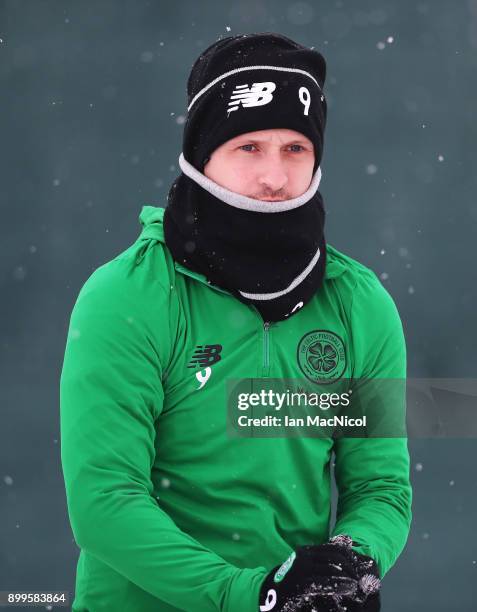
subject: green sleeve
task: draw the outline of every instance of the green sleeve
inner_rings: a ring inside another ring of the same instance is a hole
[[[371,437],[365,438],[343,437],[335,440],[335,476],[338,492],[337,516],[332,535],[349,534],[358,545],[353,547],[356,551],[372,557],[377,562],[382,578],[393,565],[405,546],[410,529],[412,492],[409,476],[410,462],[406,437]],[[366,275],[356,285],[351,312],[352,345],[355,358],[355,369],[353,377],[364,378],[400,379],[405,387],[406,369],[406,348],[402,324],[394,301],[376,277]],[[402,411],[405,419],[405,392]]]
[[[84,285],[72,310],[60,384],[61,457],[69,515],[73,533],[78,546],[95,556],[147,592],[179,609],[206,612],[257,612],[260,585],[267,572],[265,568],[243,569],[235,567],[180,529],[160,507],[153,495],[151,473],[155,452],[155,422],[162,409],[164,395],[161,380],[163,367],[168,358],[173,331],[169,321],[169,292],[153,279],[134,281],[134,275],[119,273],[122,263],[114,261],[96,270]]]

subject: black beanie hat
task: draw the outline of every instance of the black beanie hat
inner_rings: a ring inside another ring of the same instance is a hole
[[[326,61],[320,53],[297,43],[281,34],[271,33],[257,33],[224,38],[214,43],[205,50],[194,63],[187,83],[188,103],[188,112],[183,135],[183,155],[200,173],[214,150],[226,141],[243,133],[274,128],[292,129],[305,135],[313,142],[315,154],[314,173],[320,164],[323,153],[323,139],[326,122],[327,106],[323,91],[326,73]]]

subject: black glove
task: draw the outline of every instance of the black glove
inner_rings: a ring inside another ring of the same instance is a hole
[[[380,590],[381,585],[379,569],[376,562],[370,557],[359,553],[353,550],[352,546],[357,544],[350,536],[344,535],[337,535],[330,539],[328,543],[339,547],[342,552],[346,555],[354,569],[354,576],[357,581],[357,590],[353,597],[346,596],[341,602],[346,606],[346,612],[380,612],[381,607]]]
[[[370,558],[355,552],[351,548],[353,541],[349,536],[335,536],[327,544],[302,546],[297,548],[283,564],[274,568],[265,578],[260,589],[259,602],[259,612],[291,612],[300,611],[311,612],[315,610],[321,612],[353,612],[357,611],[376,612],[380,611],[379,592],[380,583],[375,562]],[[363,607],[369,604],[375,607]]]

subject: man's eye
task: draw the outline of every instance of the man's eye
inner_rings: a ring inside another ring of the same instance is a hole
[[[257,147],[253,144],[247,144],[239,146],[239,149],[244,150],[248,152],[252,152],[252,147]],[[292,151],[298,153],[304,150],[305,150],[303,146],[298,144],[293,144],[288,146],[291,148],[295,147],[296,148]]]

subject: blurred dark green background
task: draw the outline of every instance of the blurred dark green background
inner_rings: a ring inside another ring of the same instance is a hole
[[[476,188],[477,0],[363,0],[298,2],[243,0],[219,2],[120,0],[79,1],[0,0],[0,202],[1,206],[0,503],[0,589],[73,590],[77,550],[68,522],[60,462],[59,421],[59,381],[69,316],[80,287],[93,270],[129,246],[140,232],[138,217],[143,204],[165,206],[168,189],[177,172],[186,102],[185,83],[196,55],[221,36],[274,30],[321,51],[327,60],[328,117],[320,188],[327,208],[327,239],[331,244],[375,270],[397,303],[407,335],[409,377],[476,378]],[[477,541],[475,529],[477,494],[476,440],[411,440],[414,522],[407,547],[383,583],[383,612],[471,611],[477,608]]]

